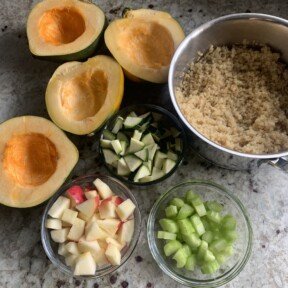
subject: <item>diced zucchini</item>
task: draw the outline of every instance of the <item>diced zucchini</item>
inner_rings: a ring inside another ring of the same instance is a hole
[[[158,145],[156,144],[152,144],[145,147],[148,149],[149,159],[149,160],[153,160],[156,152],[158,148]]]
[[[137,117],[144,119],[150,116],[151,114],[151,112],[148,112],[139,116]]]
[[[126,163],[129,168],[130,171],[133,172],[139,167],[142,165],[143,161],[134,155],[127,155],[123,157]]]
[[[167,155],[166,154],[161,152],[162,151],[157,151],[154,158],[154,166],[159,169],[163,169],[162,168],[164,161],[167,157]]]
[[[149,182],[154,181],[164,176],[165,175],[163,171],[155,167],[154,168],[153,166],[151,175],[144,177],[141,179],[140,178],[140,182]]]
[[[148,159],[149,153],[147,149],[145,149],[147,148],[143,149],[135,153],[136,156],[145,162],[149,160]]]
[[[133,138],[131,138],[129,147],[127,151],[127,153],[134,153],[139,151],[143,149],[145,145],[144,143],[140,141]]]
[[[170,149],[167,154],[167,158],[172,159],[170,160],[177,161],[178,160],[178,156],[175,152],[174,154]]]
[[[117,139],[120,141],[124,141],[128,143],[129,143],[129,139],[128,138],[124,133],[120,131],[120,132],[117,133]]]
[[[133,138],[140,141],[140,140],[142,136],[142,132],[141,132],[137,130],[135,130],[132,137]]]
[[[155,144],[155,142],[151,133],[147,133],[149,134],[144,135],[141,140],[146,146],[153,144]]]
[[[145,165],[149,170],[151,174],[152,172],[152,161],[150,160],[147,161],[142,164]]]
[[[175,127],[171,127],[173,128],[170,128],[170,132],[173,137],[176,138],[181,134],[181,131],[177,130]]]
[[[104,139],[100,139],[100,146],[103,148],[112,148],[111,144],[111,140]]]
[[[133,111],[131,111],[128,115],[128,116],[133,117],[138,117],[136,113]]]
[[[166,175],[168,173],[175,167],[176,163],[176,162],[170,159],[165,159],[163,163],[163,167],[162,169]]]
[[[122,157],[119,161],[118,159],[117,171],[117,174],[121,176],[128,176],[130,174],[130,170],[125,161]]]
[[[111,132],[114,134],[117,134],[119,131],[120,130],[122,129],[124,120],[120,115],[116,120],[113,128]]]
[[[134,128],[141,123],[142,123],[143,119],[144,118],[137,117],[133,117],[129,116],[124,120],[124,124],[123,122],[125,128],[128,129]]]
[[[128,148],[128,143],[125,141],[120,141],[122,149],[122,151],[120,153],[121,156],[124,156],[126,154],[127,146]]]
[[[116,140],[113,140],[112,139],[111,144],[114,150],[117,155],[121,153],[122,151],[122,147],[120,142],[117,138]]]
[[[137,172],[134,178],[134,181],[137,182],[141,179],[145,177],[150,175],[150,170],[144,165],[142,165]]]
[[[119,160],[119,156],[112,151],[108,149],[102,149],[102,150],[104,157],[106,163],[110,165],[114,164],[113,163],[118,161]]]
[[[104,139],[109,140],[111,141],[116,139],[116,137],[113,133],[106,129],[104,130],[103,131],[103,135]]]
[[[175,141],[175,149],[177,152],[181,152],[183,148],[182,147],[182,140],[180,138],[176,138]]]

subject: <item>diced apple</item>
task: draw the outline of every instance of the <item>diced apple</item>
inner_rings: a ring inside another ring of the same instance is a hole
[[[74,266],[79,255],[71,254],[73,255],[70,255],[65,257],[65,261],[66,265],[72,267]]]
[[[76,209],[83,214],[89,218],[95,213],[96,207],[96,201],[93,199],[89,199],[76,206]]]
[[[66,248],[66,244],[64,243],[60,243],[58,247],[58,254],[63,256],[66,257],[69,253]]]
[[[81,253],[88,252],[90,252],[92,255],[94,259],[98,253],[99,253],[101,249],[99,245],[97,240],[91,241],[82,240],[78,242],[78,248]]]
[[[113,196],[113,193],[108,185],[98,178],[92,183],[95,185],[95,186],[101,198],[101,199],[105,199],[111,196]]]
[[[108,245],[108,243],[106,241],[107,238],[103,239],[99,239],[98,242],[98,243],[101,248],[101,249],[106,250]]]
[[[116,219],[105,219],[103,220],[97,220],[98,225],[108,233],[113,236],[115,235],[117,231],[119,226],[121,223],[121,221]]]
[[[106,199],[102,201],[99,207],[99,212],[101,219],[113,218],[117,218],[116,209],[116,205],[110,200],[112,199]]]
[[[109,262],[113,265],[117,265],[117,266],[121,264],[121,254],[119,249],[114,245],[110,243],[110,245],[109,243],[105,252],[105,254]]]
[[[116,196],[115,195],[111,197],[112,202],[117,206],[121,204],[121,203],[125,201],[121,198],[122,197]]]
[[[75,265],[74,274],[75,276],[86,275],[95,275],[96,269],[96,264],[90,252],[87,252],[80,255],[79,256],[76,261]]]
[[[91,218],[92,217],[87,217],[86,215],[81,212],[78,213],[78,218],[79,218],[85,221],[86,222],[88,222]]]
[[[117,247],[120,251],[124,248],[125,244],[126,243],[121,243],[114,239],[115,238],[107,237],[106,239],[106,243],[108,244],[112,244]]]
[[[95,215],[97,214],[93,214],[93,216],[87,221],[86,222],[86,226],[90,225],[91,223],[96,221],[100,219]]]
[[[122,243],[124,244],[124,243],[128,244],[130,243],[134,233],[134,219],[130,220],[127,220],[129,221],[122,223],[121,227],[120,228],[118,233],[117,231],[118,236],[117,240]]]
[[[66,247],[66,250],[71,254],[75,255],[79,255],[80,253],[78,249],[78,247],[76,243],[77,242],[68,242],[65,247]]]
[[[127,199],[119,205],[117,206],[116,211],[117,214],[122,221],[124,221],[128,219],[133,213],[136,207],[134,203],[130,200],[132,199]]]
[[[49,208],[48,215],[49,215],[53,218],[56,218],[61,219],[63,213],[65,209],[68,209],[70,205],[70,201],[68,198],[61,196],[54,202],[54,203],[50,209]]]
[[[67,237],[69,240],[74,241],[78,241],[80,239],[84,232],[85,225],[85,221],[81,219],[77,218],[76,218],[71,228]]]
[[[97,223],[98,222],[92,222],[90,225],[86,226],[85,231],[86,240],[89,241],[91,241],[101,239],[106,239],[109,235],[101,228],[99,226]]]
[[[48,219],[47,218],[45,227],[49,229],[53,229],[55,230],[62,229],[62,224],[61,220],[57,219]]]
[[[94,197],[98,196],[98,194],[96,190],[92,190],[88,191],[84,193],[87,200],[89,199],[96,198]]]
[[[53,230],[51,232],[51,237],[54,242],[59,243],[63,243],[67,240],[67,236],[69,232],[69,228],[63,228],[65,229]]]
[[[61,218],[63,222],[73,225],[73,224],[77,217],[78,213],[79,212],[69,209],[65,209],[63,213],[62,218]]]
[[[72,208],[81,203],[85,201],[84,191],[83,191],[82,187],[78,185],[75,185],[71,187],[66,191],[66,195],[70,200],[71,201],[70,204],[71,208]]]
[[[94,259],[97,265],[99,266],[103,266],[109,264],[108,260],[105,254],[106,248],[105,249],[101,248],[101,250],[97,253],[98,254],[94,256]],[[107,248],[107,245],[106,246]]]

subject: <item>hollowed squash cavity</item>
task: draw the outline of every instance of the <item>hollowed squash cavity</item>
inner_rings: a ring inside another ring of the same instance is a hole
[[[25,133],[27,134],[15,135],[6,143],[5,151],[4,149],[3,165],[5,171],[13,180],[16,183],[23,186],[37,186],[42,184],[47,181],[56,170],[58,157],[56,146],[46,137],[42,134],[38,133]]]
[[[85,32],[85,21],[83,17],[79,11],[72,7],[66,7],[61,9],[55,8],[45,12],[41,18],[38,25],[39,33],[43,40],[46,42],[56,46],[73,42]]]
[[[169,66],[174,53],[174,42],[172,37],[170,33],[164,26],[160,25],[156,22],[141,21],[132,23],[129,29],[122,29],[118,37],[119,45],[127,56],[134,60],[136,64],[146,67],[153,68],[159,68],[163,66]]]
[[[104,123],[114,112],[118,110],[122,100],[124,89],[124,76],[121,66],[111,57],[102,55],[98,55],[85,62],[68,62],[58,67],[49,81],[46,91],[46,102],[47,110],[53,122],[64,130],[77,135],[83,135],[91,133],[101,127]]]
[[[87,118],[95,115],[99,110],[102,106],[105,100],[107,93],[108,85],[108,81],[107,77],[103,71],[99,70],[94,71],[92,70],[83,73],[76,77],[63,83],[63,87],[61,93],[61,104],[65,114],[69,118],[73,120],[80,121]]]

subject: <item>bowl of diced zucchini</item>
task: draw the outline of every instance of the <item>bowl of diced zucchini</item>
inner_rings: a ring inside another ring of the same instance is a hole
[[[111,174],[121,180],[130,184],[141,185],[149,185],[157,183],[167,178],[173,174],[182,161],[186,145],[186,138],[184,129],[180,121],[170,112],[160,107],[154,105],[145,104],[129,106],[121,110],[108,121],[102,131],[99,143],[99,148],[100,154],[106,167]]]
[[[191,287],[219,287],[229,282],[240,273],[246,264],[251,254],[253,234],[251,226],[246,210],[238,198],[221,186],[212,182],[203,180],[191,180],[175,186],[161,196],[154,205],[150,213],[147,226],[148,243],[153,257],[161,269],[170,277],[183,285]]]

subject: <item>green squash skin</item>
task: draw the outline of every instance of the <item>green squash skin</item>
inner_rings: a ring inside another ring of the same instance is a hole
[[[63,63],[73,61],[78,61],[85,60],[96,54],[96,50],[103,44],[104,40],[104,32],[106,29],[108,25],[108,21],[106,17],[105,16],[105,21],[101,32],[95,41],[87,47],[81,51],[70,54],[63,55],[43,56],[36,55],[31,52],[33,57],[36,59],[50,61],[59,63]]]

